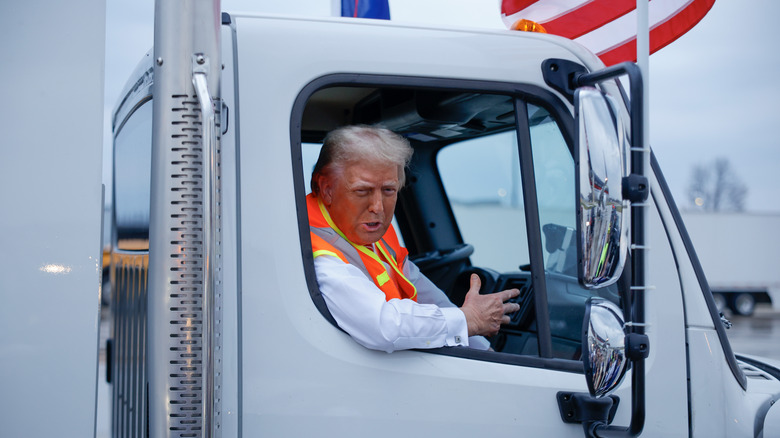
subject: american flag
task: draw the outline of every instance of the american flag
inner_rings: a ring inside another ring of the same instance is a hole
[[[521,19],[529,20],[540,24],[547,33],[563,36],[577,41],[599,56],[604,63],[609,66],[625,61],[636,61],[636,37],[637,31],[636,0],[501,0],[501,11],[503,22],[510,28]],[[648,16],[650,32],[650,53],[657,51],[674,41],[693,27],[704,17],[711,8],[715,0],[650,0],[648,6]]]

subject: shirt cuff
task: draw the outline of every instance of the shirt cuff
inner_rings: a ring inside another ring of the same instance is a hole
[[[491,348],[490,343],[485,337],[481,336],[471,336],[469,339],[469,348],[481,350],[487,350]]]
[[[441,307],[440,310],[444,316],[447,328],[447,333],[445,341],[445,346],[468,346],[469,344],[468,330],[465,316],[461,310],[457,307]]]

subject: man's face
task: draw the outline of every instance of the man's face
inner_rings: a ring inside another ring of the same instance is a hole
[[[392,221],[399,188],[399,170],[397,165],[378,162],[360,162],[347,165],[341,171],[335,170],[320,178],[320,195],[335,224],[353,244],[368,245],[378,241],[386,232]]]

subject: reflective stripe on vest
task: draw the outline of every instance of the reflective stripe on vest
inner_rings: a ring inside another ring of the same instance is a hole
[[[337,257],[346,263],[356,266],[384,292],[387,300],[395,298],[402,299],[407,298],[416,300],[416,287],[403,275],[403,266],[408,253],[399,243],[392,224],[381,239],[374,244],[381,256],[364,246],[353,244],[338,228],[332,220],[326,208],[320,199],[311,194],[306,197],[313,253],[314,257],[329,255]],[[394,275],[389,274],[385,264],[393,271]]]

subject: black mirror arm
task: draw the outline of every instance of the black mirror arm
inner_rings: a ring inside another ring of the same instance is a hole
[[[644,113],[643,80],[640,68],[637,64],[630,62],[625,62],[614,65],[595,72],[588,72],[584,66],[568,60],[560,59],[547,59],[542,64],[542,71],[546,83],[566,96],[571,102],[576,89],[585,86],[592,86],[624,75],[628,76],[630,95],[629,109],[631,117],[631,165],[632,173],[644,178],[645,170],[644,152],[649,152],[648,146],[643,144],[644,134]]]
[[[546,83],[564,95],[571,102],[576,89],[583,86],[590,86],[625,75],[629,78],[631,125],[632,149],[637,148],[644,149],[642,142],[644,137],[643,116],[643,81],[641,71],[637,64],[630,62],[625,62],[614,65],[595,72],[588,73],[585,67],[572,61],[554,58],[545,60],[542,64],[542,72]],[[631,169],[642,169],[636,167]]]

